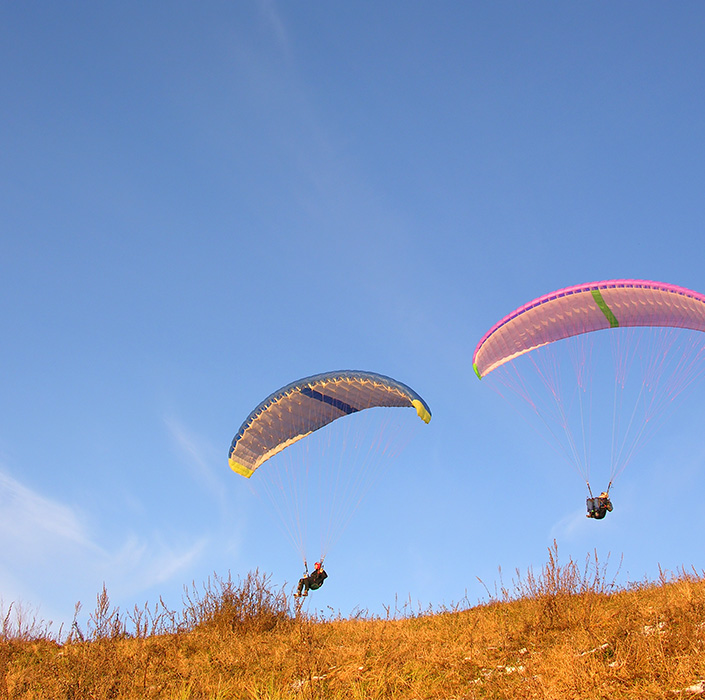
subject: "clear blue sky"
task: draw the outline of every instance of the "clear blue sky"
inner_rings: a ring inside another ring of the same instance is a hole
[[[435,606],[482,597],[499,573],[541,566],[555,537],[562,558],[623,557],[621,580],[639,580],[684,565],[704,569],[705,484],[704,399],[695,392],[613,491],[616,511],[601,523],[586,522],[581,481],[472,373],[471,356],[477,341],[496,320],[530,299],[566,285],[620,277],[655,279],[705,292],[705,4],[627,2],[361,2],[59,3],[0,3],[0,235],[0,369],[0,598],[33,606],[46,619],[69,622],[78,599],[89,611],[103,583],[122,609],[162,597],[178,608],[183,585],[230,571],[236,578],[259,566],[278,586],[297,580],[301,565],[275,522],[227,465],[228,444],[245,416],[266,395],[296,378],[334,369],[362,369],[390,375],[414,387],[433,409],[433,420],[360,508],[327,562],[331,578],[310,604],[320,610],[382,612],[397,600]]]

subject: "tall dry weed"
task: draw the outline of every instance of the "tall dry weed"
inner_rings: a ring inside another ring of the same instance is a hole
[[[267,631],[290,619],[288,601],[283,588],[277,591],[272,589],[270,577],[257,571],[248,573],[242,581],[234,582],[229,574],[227,578],[221,578],[215,574],[199,589],[193,583],[191,588],[185,590],[184,599],[185,604],[182,620],[183,628],[188,630],[203,626],[218,629],[249,631]]]
[[[53,622],[42,619],[37,610],[21,602],[11,603],[6,607],[0,598],[0,641],[32,641],[48,639],[56,640],[62,636],[62,626],[55,635],[52,631]]]

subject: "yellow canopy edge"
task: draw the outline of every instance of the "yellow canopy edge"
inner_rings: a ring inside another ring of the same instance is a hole
[[[417,399],[412,400],[412,404],[416,410],[418,415],[424,422],[428,424],[431,419],[431,415],[426,409],[422,402]]]
[[[235,461],[231,458],[229,458],[229,465],[232,470],[241,475],[249,479],[254,472],[255,471],[244,466]]]

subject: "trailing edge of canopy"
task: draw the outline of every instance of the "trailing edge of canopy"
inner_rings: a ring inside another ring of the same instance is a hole
[[[705,331],[705,295],[685,288],[653,281],[624,279],[597,282],[569,287],[540,297],[520,307],[495,324],[478,343],[473,356],[473,369],[480,379],[501,365],[525,353],[554,341],[597,330],[621,327],[652,326],[659,327],[674,327]]]
[[[236,472],[249,478],[262,463],[288,446],[340,417],[372,407],[413,407],[424,422],[428,423],[431,418],[430,408],[416,392],[406,385],[384,375],[360,371],[339,371],[320,374],[304,378],[285,386],[273,393],[251,412],[234,437],[229,452],[229,465]]]

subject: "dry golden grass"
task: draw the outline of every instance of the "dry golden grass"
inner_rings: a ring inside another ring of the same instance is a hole
[[[661,577],[659,581],[616,589],[595,557],[582,570],[572,561],[559,566],[555,544],[541,573],[518,575],[509,588],[501,584],[486,604],[423,612],[398,611],[384,619],[367,618],[324,620],[291,613],[285,592],[273,590],[267,577],[255,572],[239,582],[215,577],[199,591],[194,586],[185,593],[183,612],[170,611],[161,603],[124,614],[111,608],[104,589],[84,631],[76,625],[61,643],[32,619],[11,624],[10,610],[5,615],[0,642],[0,698],[106,699],[111,698],[208,698],[248,700],[393,698],[397,699],[504,698],[690,698],[705,694],[705,578],[693,572]]]

